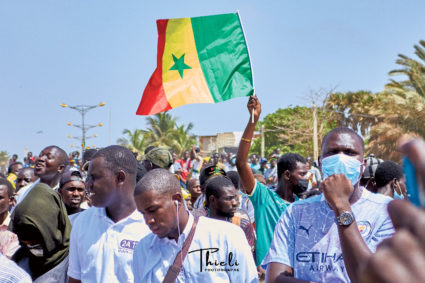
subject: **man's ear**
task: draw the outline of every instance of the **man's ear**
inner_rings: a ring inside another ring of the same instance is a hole
[[[17,202],[15,198],[16,193],[14,194],[9,199],[9,207],[11,207],[15,206]]]
[[[116,178],[117,184],[121,185],[125,182],[126,176],[125,172],[121,170],[119,170],[116,174]]]
[[[215,207],[216,200],[214,196],[212,195],[210,195],[208,201],[209,206],[213,205],[213,203]]]
[[[60,164],[62,165],[59,165],[57,172],[60,174],[62,174],[64,171],[66,167],[64,164]]]
[[[289,170],[285,170],[282,175],[283,175],[285,181],[289,181],[291,176],[291,175]]]
[[[395,187],[397,183],[397,179],[395,178],[394,178],[390,181],[389,186],[390,184],[391,188],[395,188]]]
[[[174,201],[178,201],[179,203],[183,203],[183,198],[181,194],[179,193],[174,194],[172,196],[172,200]]]

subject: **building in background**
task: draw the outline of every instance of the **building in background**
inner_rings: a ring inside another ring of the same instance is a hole
[[[209,155],[215,152],[231,152],[236,154],[239,144],[241,138],[243,133],[242,131],[238,132],[234,132],[218,133],[214,135],[209,135],[199,136],[199,142],[201,154],[205,155]],[[254,135],[254,139],[260,136],[260,134],[256,132]]]

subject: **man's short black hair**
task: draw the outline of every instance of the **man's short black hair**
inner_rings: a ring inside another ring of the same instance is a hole
[[[206,202],[208,206],[209,204],[209,197],[212,195],[218,198],[221,196],[221,192],[222,188],[227,187],[234,187],[233,183],[232,182],[228,177],[222,176],[216,176],[213,178],[209,179],[206,183],[205,196],[206,194]]]
[[[148,171],[147,170],[143,163],[138,163],[137,167],[136,182],[136,183],[139,182]]]
[[[55,145],[51,145],[44,148],[43,150],[48,149],[54,148],[58,151],[59,155],[59,159],[60,163],[66,167],[69,163],[69,159],[68,155],[65,150]]]
[[[164,194],[171,193],[177,193],[181,191],[180,183],[177,179],[172,173],[165,169],[161,168],[159,168],[148,171],[143,177],[136,185],[134,193],[135,196],[139,195],[148,191],[154,191],[158,193]]]
[[[398,164],[392,161],[384,161],[383,163],[379,164],[376,170],[375,174],[375,178],[376,184],[378,188],[382,187],[386,185],[394,179],[400,180],[404,176],[403,173],[402,167]]]
[[[356,132],[353,130],[347,127],[339,127],[333,129],[326,134],[322,141],[322,150],[323,152],[323,147],[326,143],[327,139],[333,134],[344,134],[344,133],[353,135],[354,136],[361,142],[362,148],[363,153],[364,151],[364,147],[365,147],[363,138]]]
[[[10,198],[12,197],[14,192],[14,188],[12,184],[6,179],[4,178],[0,178],[0,185],[3,185],[7,187],[8,197]]]
[[[91,160],[98,150],[96,149],[89,149],[85,150],[82,156],[82,159],[84,163]]]
[[[279,180],[283,173],[287,170],[291,172],[297,168],[297,162],[299,162],[305,164],[306,162],[305,158],[300,155],[301,154],[293,153],[287,153],[280,157],[277,163],[277,172]]]
[[[227,174],[227,176],[232,182],[236,189],[237,188],[239,187],[239,182],[240,178],[238,172],[236,171],[229,171],[225,174]]]
[[[92,159],[100,157],[104,158],[105,163],[107,168],[114,173],[121,170],[130,175],[136,176],[137,168],[137,161],[132,152],[128,149],[124,147],[117,145],[111,145],[96,152]]]
[[[11,164],[10,164],[8,168],[8,173],[9,175],[12,171],[12,167],[16,165],[22,165],[23,167],[23,163],[21,162],[15,162]]]

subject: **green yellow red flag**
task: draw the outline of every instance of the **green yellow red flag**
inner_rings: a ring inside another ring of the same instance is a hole
[[[186,104],[199,103],[216,103],[238,97],[253,95],[253,80],[250,59],[246,41],[238,13],[226,14],[187,18],[157,20],[158,42],[157,67],[150,79],[145,89],[136,114],[141,115],[150,115],[169,110]]]

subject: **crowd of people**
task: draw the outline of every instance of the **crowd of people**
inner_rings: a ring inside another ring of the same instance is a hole
[[[75,152],[68,154],[58,146],[46,146],[37,157],[29,153],[20,163],[16,154],[10,160],[7,174],[0,177],[0,282],[259,282],[420,282],[425,280],[425,273],[422,267],[425,262],[425,212],[410,203],[406,184],[412,183],[404,174],[402,166],[394,162],[381,160],[372,155],[365,157],[363,138],[350,128],[335,128],[323,137],[319,161],[290,152],[283,153],[277,148],[266,159],[250,152],[256,124],[261,114],[261,105],[256,96],[251,96],[248,103],[249,119],[236,153],[215,153],[207,158],[195,145],[180,156],[166,148],[150,146],[146,148],[143,156],[138,156],[125,147],[114,145],[99,149],[85,150],[81,157]],[[416,169],[415,189],[421,193],[425,179],[425,141],[403,139],[398,148],[409,158]]]

